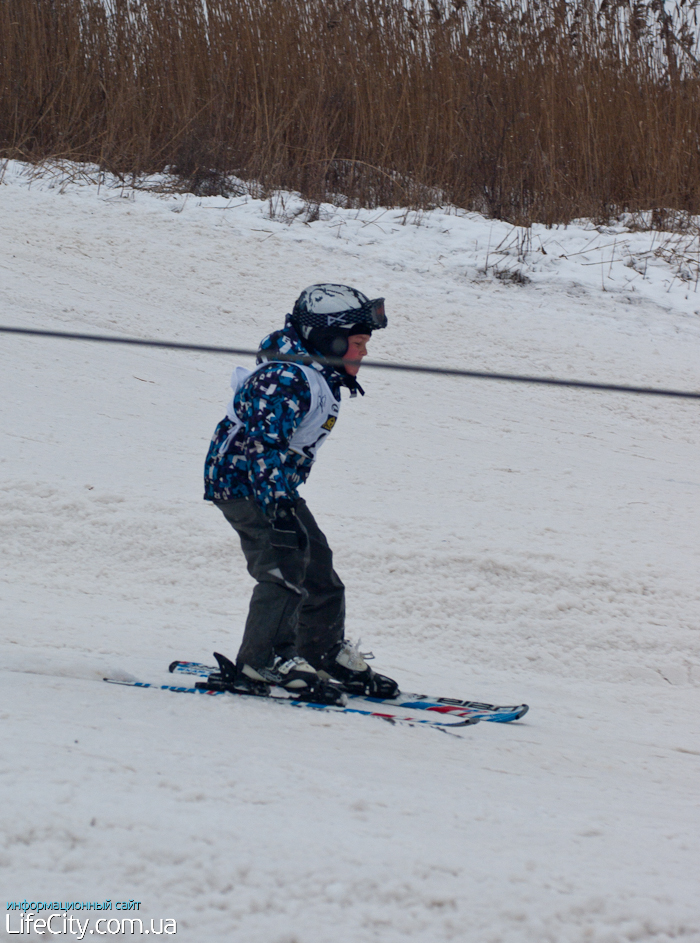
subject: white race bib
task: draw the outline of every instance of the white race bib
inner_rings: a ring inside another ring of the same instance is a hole
[[[290,439],[289,449],[305,456],[311,461],[315,461],[317,451],[323,443],[336,423],[340,405],[322,374],[311,367],[301,364],[294,364],[303,371],[308,381],[311,394],[311,406]],[[227,409],[227,417],[232,423],[232,427],[226,439],[219,450],[221,455],[227,451],[233,439],[243,424],[235,412],[234,405],[235,396],[247,380],[255,373],[275,362],[269,361],[257,366],[253,371],[238,365],[232,373],[231,384],[233,395]]]

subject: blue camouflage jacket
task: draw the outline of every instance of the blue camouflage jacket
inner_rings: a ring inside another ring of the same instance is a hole
[[[243,384],[234,397],[234,410],[243,425],[227,444],[234,424],[226,416],[217,426],[206,457],[204,474],[205,500],[224,500],[252,497],[268,517],[274,517],[280,507],[298,500],[297,488],[308,478],[313,460],[288,449],[289,440],[311,407],[311,394],[307,378],[297,365],[274,359],[292,354],[303,355],[308,354],[288,319],[284,330],[274,332],[262,341],[257,359],[258,365],[269,360],[269,365],[257,371]],[[341,400],[341,387],[346,384],[345,375],[333,368],[313,362],[312,367],[321,372],[337,401]]]

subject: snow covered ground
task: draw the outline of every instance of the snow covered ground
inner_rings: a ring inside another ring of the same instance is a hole
[[[328,535],[348,590],[349,630],[406,689],[532,706],[524,721],[507,727],[484,723],[455,735],[236,700],[193,698],[102,684],[110,671],[159,681],[174,657],[209,661],[214,648],[235,656],[251,585],[232,531],[201,498],[201,468],[209,437],[223,413],[232,361],[227,357],[0,336],[0,600],[0,798],[2,893],[6,901],[141,901],[138,917],[175,919],[182,943],[603,943],[700,941],[700,491],[700,403],[365,370],[366,398],[347,402],[304,493]],[[255,200],[167,196],[51,176],[31,181],[19,164],[8,165],[0,189],[0,321],[5,324],[255,347],[310,282],[339,280],[386,299],[390,328],[372,338],[371,358],[700,390],[700,305],[688,241],[681,262],[663,234],[584,224],[529,234],[470,214],[347,211],[325,205],[312,223],[298,199]],[[18,913],[0,938],[47,940],[47,934],[18,935]]]

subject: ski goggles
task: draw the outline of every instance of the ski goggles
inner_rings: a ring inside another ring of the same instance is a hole
[[[385,312],[384,297],[366,302],[361,308],[352,311],[353,318],[359,314],[358,320],[367,322],[373,330],[386,328],[388,323],[387,317]]]

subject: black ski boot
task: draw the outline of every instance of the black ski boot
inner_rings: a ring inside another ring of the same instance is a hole
[[[317,673],[305,660],[298,656],[283,661],[279,656],[275,657],[271,666],[259,669],[255,669],[247,665],[237,665],[225,656],[214,652],[220,669],[211,673],[206,682],[199,682],[194,686],[207,690],[227,690],[234,693],[261,696],[275,696],[270,687],[282,688],[294,698],[314,703],[344,706],[348,700],[339,686],[322,680]]]
[[[324,679],[332,679],[338,682],[344,690],[349,693],[383,699],[391,699],[397,697],[400,693],[398,685],[393,679],[375,672],[367,665],[367,660],[375,657],[370,653],[360,653],[358,644],[343,640],[333,647],[323,660],[318,670],[319,676]]]
[[[247,664],[238,664],[239,675],[260,683],[265,683],[278,686],[283,688],[291,693],[300,693],[306,689],[310,689],[318,685],[319,677],[315,669],[304,659],[299,656],[294,656],[284,661],[280,656],[275,656],[271,665],[255,668]]]

